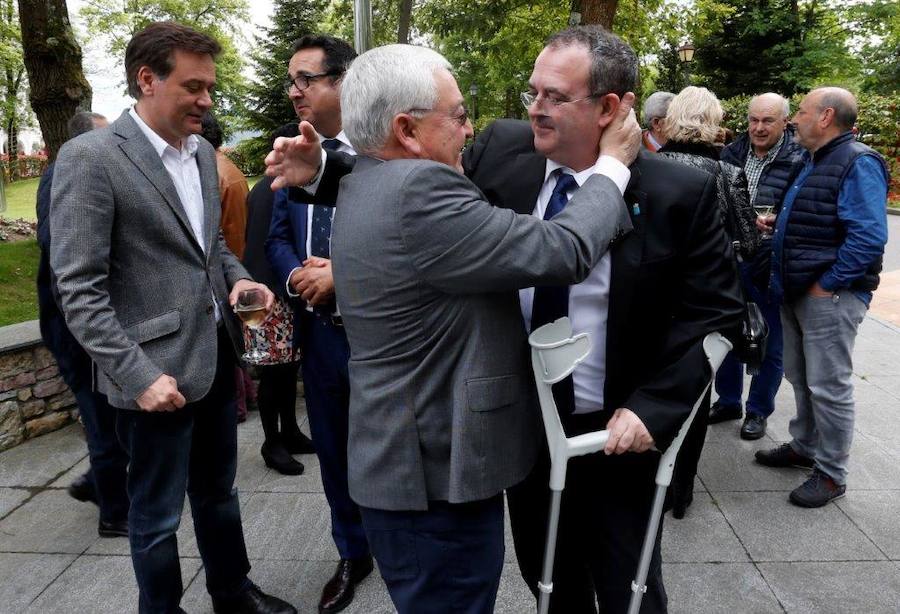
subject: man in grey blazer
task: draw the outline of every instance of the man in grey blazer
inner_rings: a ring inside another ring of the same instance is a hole
[[[350,494],[361,507],[367,537],[398,612],[492,612],[503,561],[503,489],[522,480],[534,464],[542,432],[527,358],[526,341],[515,289],[536,284],[567,284],[583,279],[615,238],[632,227],[621,196],[629,175],[626,167],[639,148],[640,132],[627,104],[601,147],[621,158],[609,161],[609,176],[592,176],[566,206],[566,189],[555,190],[560,211],[550,222],[490,206],[478,189],[462,175],[461,148],[472,132],[460,93],[446,60],[432,50],[393,44],[358,56],[344,77],[341,102],[345,132],[360,155],[352,173],[341,182],[332,238],[336,295],[351,346],[349,465]],[[270,158],[273,173],[288,170],[283,141]]]
[[[239,326],[229,308],[243,290],[260,290],[270,307],[272,292],[253,281],[225,244],[219,231],[220,210],[214,149],[199,137],[202,116],[210,109],[218,42],[187,27],[169,22],[152,24],[134,36],[125,52],[127,87],[138,102],[108,128],[92,131],[68,142],[60,151],[55,170],[51,209],[51,259],[67,324],[93,361],[95,384],[117,410],[117,434],[131,456],[128,475],[130,548],[139,590],[139,612],[178,613],[182,587],[176,536],[187,489],[209,592],[216,612],[296,612],[289,604],[261,592],[247,577],[249,569],[234,481],[236,465],[236,415],[233,378],[236,347],[240,347]]]

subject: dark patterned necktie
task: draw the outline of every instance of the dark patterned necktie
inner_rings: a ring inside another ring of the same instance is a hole
[[[536,287],[534,293],[531,322],[531,331],[535,330],[541,326],[568,315],[569,297],[569,285]],[[572,175],[564,173],[560,170],[556,183],[545,212],[543,219],[549,220],[562,211],[568,201],[567,192],[577,188],[577,183]],[[571,375],[553,386],[553,392],[558,411],[562,415],[570,415],[574,410],[574,394],[573,379]]]
[[[324,258],[330,258],[330,240],[332,227],[333,207],[328,207],[314,204],[313,208],[312,225],[310,239],[310,251],[312,256],[316,256]],[[322,143],[322,147],[327,150],[333,150],[338,148],[340,142],[336,139],[325,139]]]

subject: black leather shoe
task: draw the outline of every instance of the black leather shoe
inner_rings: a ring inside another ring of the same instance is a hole
[[[351,603],[354,596],[354,587],[373,571],[373,561],[371,556],[359,559],[341,559],[333,576],[326,584],[323,590],[318,609],[321,614],[329,614],[341,611]]]
[[[777,447],[769,450],[760,450],[755,453],[756,462],[765,466],[780,468],[789,467],[808,468],[812,468],[815,461],[796,452],[789,443],[785,443]]]
[[[288,603],[278,598],[262,592],[256,585],[251,583],[248,589],[227,603],[213,599],[213,609],[216,614],[296,614],[297,610]]]
[[[281,443],[277,443],[271,444],[267,442],[261,446],[261,454],[266,466],[271,468],[284,475],[301,475],[304,471],[304,465],[292,457]]]
[[[70,496],[79,501],[86,502],[98,503],[95,487],[89,473],[85,473],[74,480],[68,487],[67,491]]]
[[[693,493],[688,491],[687,495],[681,496],[676,496],[673,503],[672,512],[673,518],[678,519],[683,519],[685,516],[687,508],[692,504],[693,498]]]
[[[712,405],[710,410],[708,424],[715,424],[730,420],[734,420],[742,418],[743,414],[741,406],[725,406],[716,401]]]
[[[789,496],[789,501],[795,505],[806,508],[816,508],[824,506],[831,501],[844,496],[846,489],[846,485],[839,485],[829,476],[815,467],[806,482],[792,491]]]
[[[298,429],[295,431],[291,431],[281,434],[281,441],[288,452],[292,454],[311,454],[315,453],[315,449],[312,440]]]
[[[127,518],[123,520],[109,521],[100,520],[98,524],[98,533],[100,537],[108,538],[119,537],[128,537],[128,525]]]
[[[761,438],[765,435],[767,422],[766,418],[757,414],[748,412],[740,430],[740,437],[745,440],[756,440]]]

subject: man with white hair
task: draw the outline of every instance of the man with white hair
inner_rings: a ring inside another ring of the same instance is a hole
[[[433,50],[392,44],[366,52],[356,59],[343,80],[341,103],[345,133],[360,155],[351,174],[340,183],[332,242],[336,294],[351,347],[349,478],[351,496],[360,504],[368,540],[398,612],[492,612],[503,564],[504,544],[502,491],[523,479],[535,463],[542,435],[516,289],[535,285],[566,284],[582,280],[605,253],[611,240],[632,228],[622,196],[629,173],[627,167],[639,150],[639,129],[630,111],[633,94],[616,111],[600,145],[605,160],[570,200],[565,189],[554,189],[550,204],[559,213],[545,220],[492,206],[462,172],[461,149],[473,130],[448,62]],[[271,173],[284,172],[283,155],[290,147],[282,140],[270,156]],[[301,123],[304,138],[315,136]]]
[[[724,148],[720,156],[721,160],[744,169],[752,204],[762,213],[773,211],[780,204],[792,178],[800,170],[802,149],[793,139],[793,127],[788,123],[789,101],[777,93],[763,93],[752,98],[748,107],[748,131]],[[765,435],[768,417],[774,412],[776,395],[783,377],[782,350],[782,331],[778,302],[771,299],[768,290],[768,268],[771,252],[771,235],[763,233],[763,242],[754,260],[741,265],[742,281],[748,298],[759,306],[770,329],[765,356],[758,373],[752,377],[746,405],[746,414],[740,430],[741,439],[757,440]],[[712,406],[709,421],[715,423],[742,418],[743,367],[734,354],[729,354],[717,372],[716,388],[719,398]]]
[[[663,132],[663,126],[669,105],[675,94],[663,91],[656,91],[646,99],[642,108],[642,119],[646,128],[642,134],[642,141],[645,148],[652,152],[656,152],[665,144],[667,140]]]

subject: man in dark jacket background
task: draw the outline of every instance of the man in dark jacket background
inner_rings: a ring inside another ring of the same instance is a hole
[[[774,467],[800,466],[813,468],[808,480],[789,494],[791,503],[803,507],[819,507],[844,494],[855,412],[852,381],[852,353],[856,334],[879,281],[887,234],[886,205],[889,172],[883,159],[877,152],[855,140],[852,130],[857,117],[857,103],[851,92],[833,87],[815,89],[803,99],[794,118],[797,142],[808,151],[803,155],[803,167],[784,196],[778,217],[770,215],[760,219],[758,225],[773,229],[772,269],[770,290],[774,298],[783,298],[784,353],[785,373],[794,388],[797,410],[789,426],[791,441],[773,449],[756,452],[757,463]]]
[[[765,93],[752,98],[748,107],[748,131],[722,150],[720,159],[743,169],[746,175],[751,202],[760,212],[770,212],[779,206],[792,178],[800,168],[800,155],[803,149],[793,140],[793,127],[788,124],[789,101],[777,93]],[[746,416],[740,430],[742,439],[754,440],[765,436],[767,418],[774,412],[774,400],[783,376],[782,347],[782,330],[779,312],[779,303],[771,298],[768,291],[768,266],[771,254],[771,234],[763,234],[763,242],[754,259],[741,265],[741,276],[747,298],[759,306],[770,329],[765,357],[758,374],[753,376],[746,404]],[[715,423],[742,417],[743,368],[735,354],[729,354],[718,371],[715,384],[719,398],[711,409],[709,421]],[[761,278],[753,273],[762,269],[764,273]]]
[[[89,470],[75,479],[68,488],[69,495],[78,500],[95,502],[99,508],[98,534],[102,537],[127,537],[128,498],[126,492],[127,454],[117,439],[115,431],[115,410],[109,406],[105,395],[93,389],[91,360],[69,331],[59,306],[56,281],[49,264],[51,238],[49,218],[52,185],[55,165],[51,164],[41,177],[38,189],[36,207],[39,244],[41,251],[37,282],[40,328],[43,341],[56,360],[61,375],[75,397],[85,432],[90,461]],[[67,126],[70,139],[97,128],[105,127],[108,122],[104,116],[86,111],[76,113],[69,121]]]

